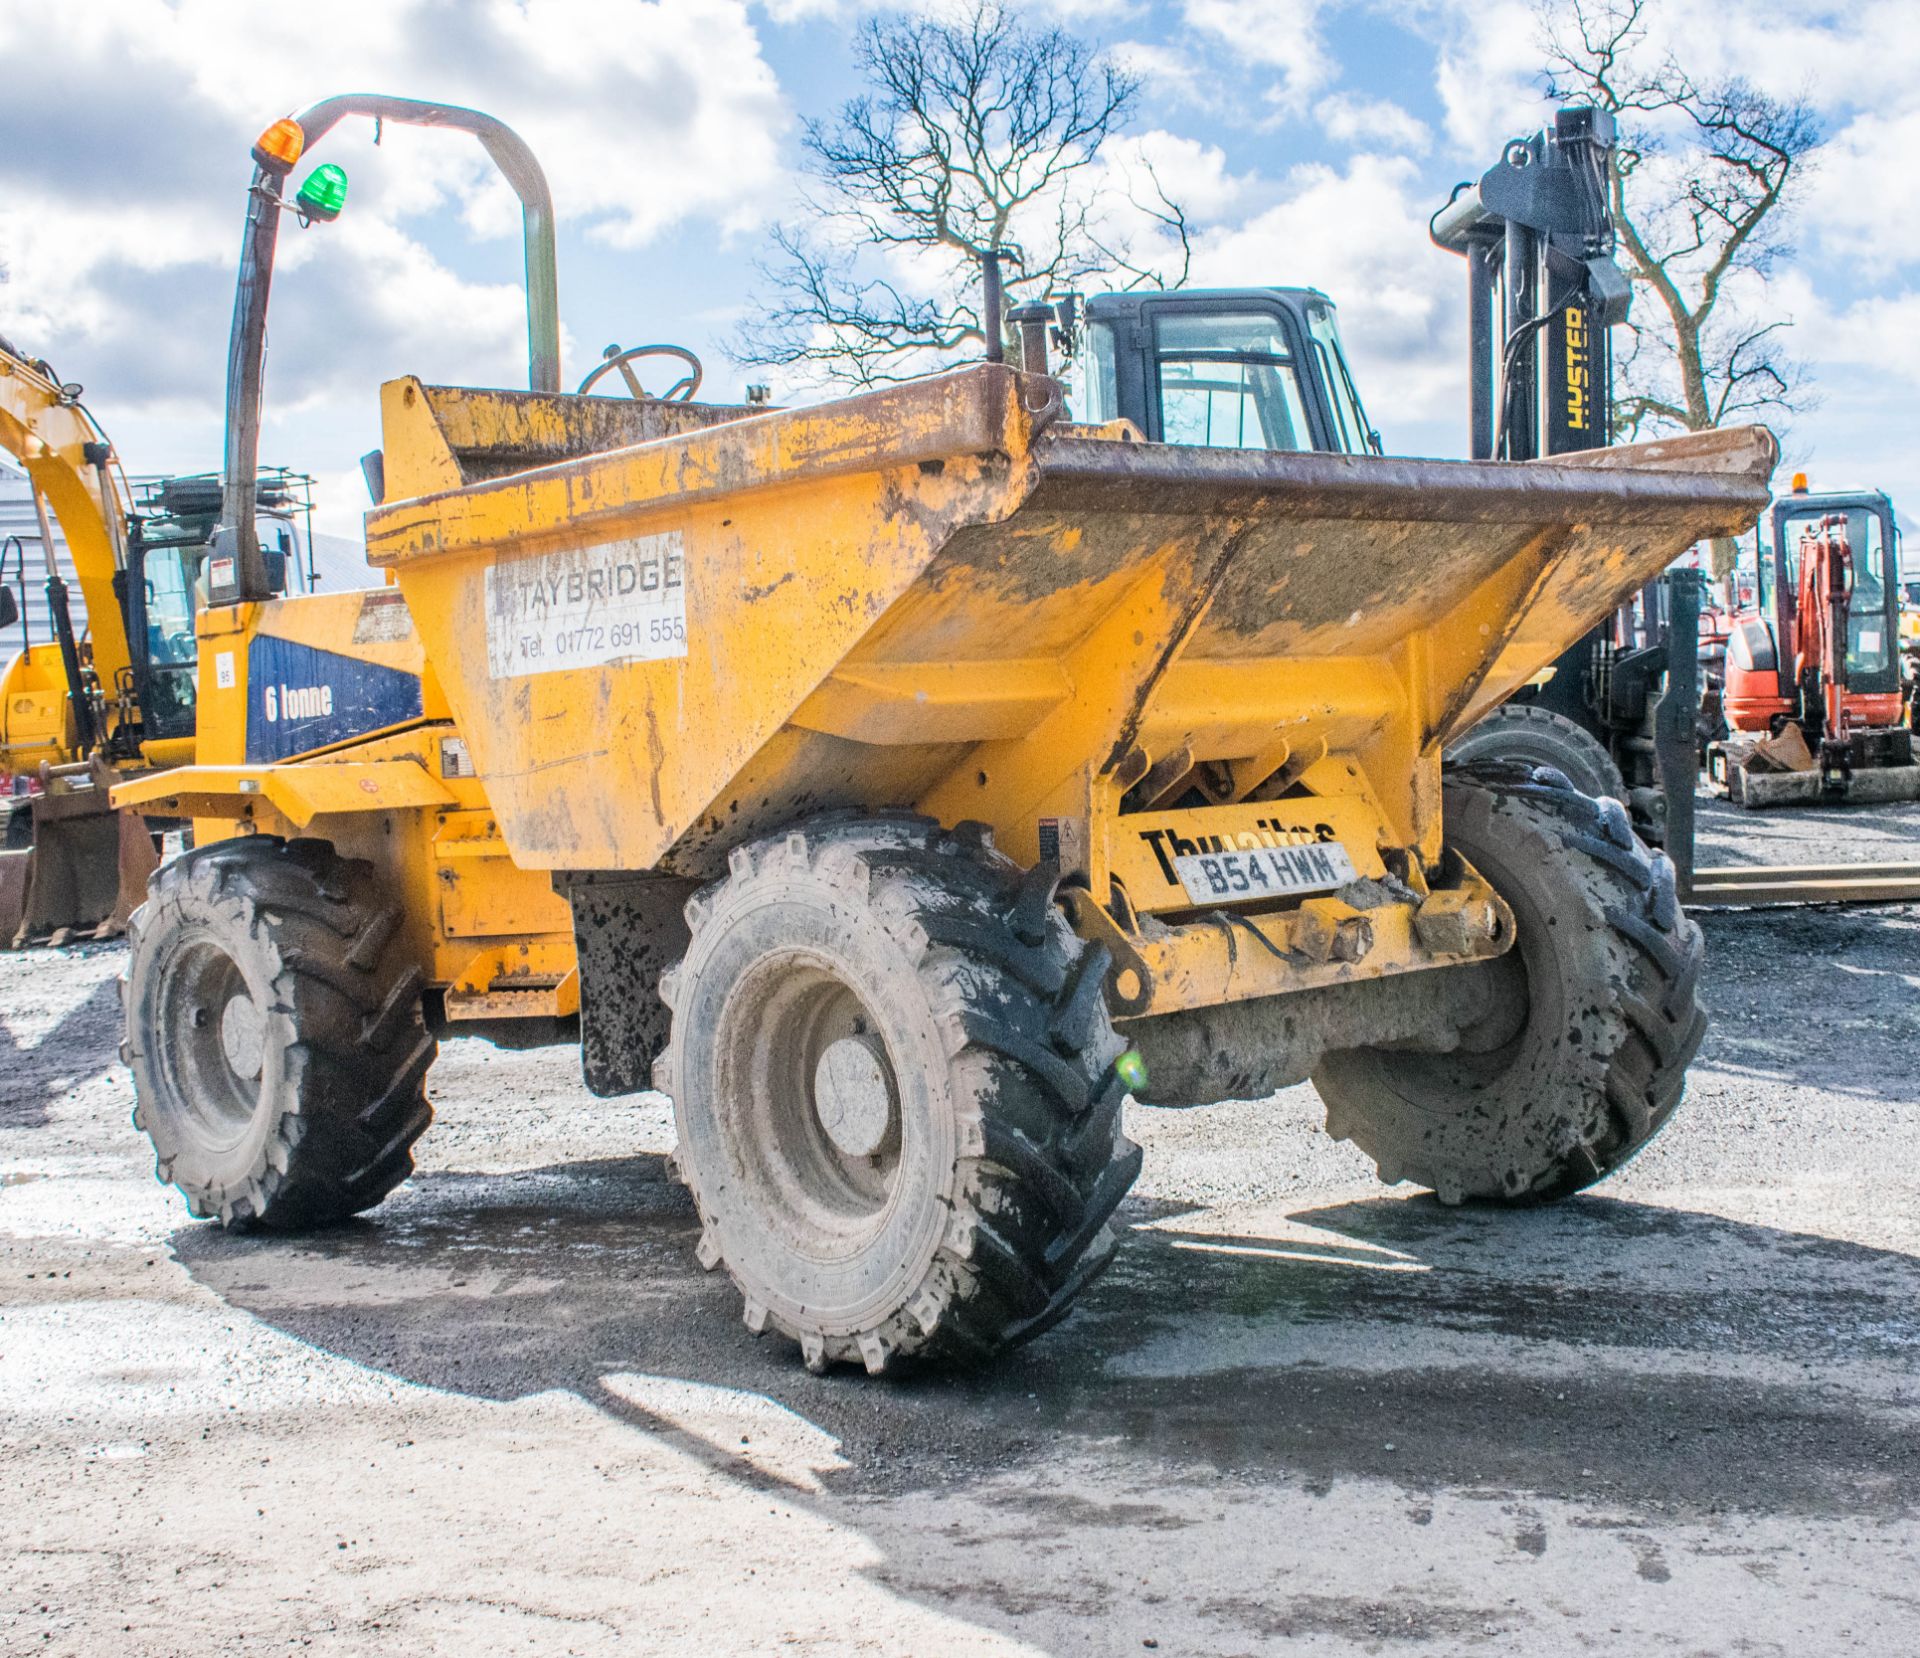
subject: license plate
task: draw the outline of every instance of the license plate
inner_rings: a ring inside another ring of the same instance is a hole
[[[1197,905],[1213,905],[1334,890],[1358,878],[1346,848],[1335,842],[1320,842],[1292,847],[1247,849],[1177,856],[1172,861],[1189,898]]]

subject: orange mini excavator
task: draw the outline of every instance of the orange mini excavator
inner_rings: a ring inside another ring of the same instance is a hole
[[[1760,558],[1755,605],[1734,618],[1726,645],[1724,709],[1730,740],[1715,747],[1713,771],[1736,799],[1755,805],[1852,797],[1877,800],[1920,798],[1920,768],[1913,764],[1911,729],[1901,721],[1896,571],[1897,541],[1891,504],[1881,493],[1808,494],[1805,474],[1795,474],[1793,493],[1776,503],[1771,516],[1772,545]]]

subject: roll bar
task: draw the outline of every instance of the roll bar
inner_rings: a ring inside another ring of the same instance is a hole
[[[253,519],[262,403],[267,309],[282,201],[279,185],[296,166],[264,158],[256,149],[229,347],[222,522],[214,533],[210,588],[214,603],[270,597],[270,586]],[[528,325],[529,384],[534,391],[557,392],[561,389],[555,233],[551,196],[544,174],[530,148],[512,129],[492,116],[467,108],[375,94],[346,94],[317,102],[291,118],[305,135],[298,159],[304,159],[325,134],[347,116],[464,131],[476,137],[520,198],[523,214]]]

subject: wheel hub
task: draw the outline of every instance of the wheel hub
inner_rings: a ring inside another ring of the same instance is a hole
[[[896,1105],[891,1078],[880,1045],[868,1034],[845,1036],[827,1046],[817,1063],[814,1079],[814,1106],[822,1126],[837,1151],[849,1158],[869,1158],[878,1153],[886,1140]]]
[[[245,1081],[255,1080],[261,1075],[265,1045],[265,1019],[250,994],[234,995],[226,1004],[220,1019],[220,1040],[226,1061],[236,1076]]]

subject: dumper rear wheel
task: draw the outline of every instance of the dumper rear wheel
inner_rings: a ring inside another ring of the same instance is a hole
[[[1116,1241],[1107,1221],[1137,1174],[1141,1153],[1121,1132],[1120,1050],[1103,1001],[1108,954],[1075,938],[1052,900],[1057,875],[1023,872],[970,833],[949,834],[920,819],[830,824],[734,851],[729,877],[689,903],[690,949],[660,985],[673,1025],[655,1080],[675,1101],[678,1169],[699,1206],[702,1264],[725,1267],[744,1296],[747,1327],[784,1331],[816,1372],[844,1360],[878,1373],[896,1358],[979,1359],[1032,1336],[1057,1321],[1108,1261]]]
[[[1678,905],[1671,862],[1639,841],[1618,801],[1590,798],[1552,769],[1490,763],[1448,773],[1443,808],[1448,843],[1490,882],[1515,911],[1517,942],[1490,970],[1500,976],[1494,1011],[1449,1054],[1366,1048],[1329,1054],[1312,1078],[1327,1104],[1329,1129],[1371,1155],[1385,1181],[1426,1184],[1448,1203],[1476,1199],[1512,1204],[1549,1202],[1587,1186],[1626,1162],[1663,1126],[1675,1109],[1708,1020],[1697,995],[1704,948],[1700,930]]]
[[[130,950],[122,985],[127,1024],[122,1053],[137,1088],[134,1121],[154,1143],[157,1177],[181,1189],[193,1214],[236,1228],[298,1229],[341,1219],[378,1203],[412,1171],[412,1146],[432,1118],[423,1083],[436,1051],[420,1012],[421,975],[399,944],[399,911],[377,890],[371,865],[342,858],[324,841],[253,836],[220,841],[162,865],[129,925]]]

